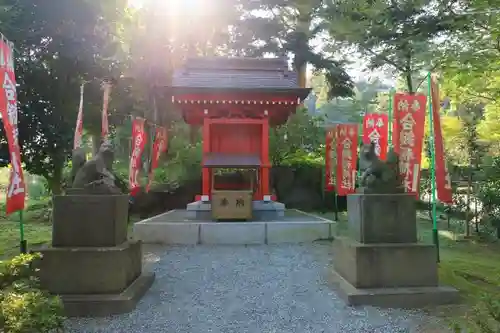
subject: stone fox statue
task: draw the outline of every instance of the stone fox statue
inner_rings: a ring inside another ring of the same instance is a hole
[[[111,145],[107,143],[103,143],[98,152],[93,158],[86,162],[85,154],[83,150],[79,148],[73,152],[73,167],[71,172],[72,186],[73,189],[79,189],[85,193],[94,194],[119,194],[123,192],[120,189],[116,184],[116,179],[112,171],[112,166],[114,158],[114,153]]]
[[[362,172],[360,183],[360,187],[369,192],[378,193],[398,193],[403,191],[402,184],[399,173],[399,159],[397,154],[391,148],[388,153],[386,162],[379,160],[375,152],[375,146],[374,142],[369,144],[363,144],[360,151],[360,160],[359,165]]]

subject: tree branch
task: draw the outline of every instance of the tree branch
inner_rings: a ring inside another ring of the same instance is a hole
[[[385,56],[378,54],[374,51],[367,47],[360,45],[361,48],[365,51],[371,54],[376,57],[379,57],[384,61],[389,64],[393,66],[398,70],[402,72],[406,71],[396,63]]]
[[[429,69],[429,72],[435,71],[433,70],[435,69],[442,63],[437,62],[436,64]],[[417,92],[418,90],[422,84],[426,79],[426,77],[424,77],[417,86],[416,89]]]
[[[473,97],[481,98],[491,101],[496,102],[497,100],[496,98],[489,96],[485,96],[480,94],[476,94],[468,92],[465,92],[465,94]]]

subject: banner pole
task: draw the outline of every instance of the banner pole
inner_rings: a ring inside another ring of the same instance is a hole
[[[394,90],[391,88],[389,91],[389,99],[388,118],[388,150],[392,148],[392,140],[393,112],[393,98]]]
[[[431,181],[432,203],[432,214],[433,230],[432,228],[433,241],[436,247],[436,256],[437,262],[440,262],[439,240],[439,236],[437,222],[436,199],[436,188],[435,153],[434,131],[432,105],[432,96],[431,87],[432,81],[431,72],[429,72],[427,77],[428,85],[428,100],[429,120],[429,124],[430,136],[429,140],[431,155]]]
[[[335,207],[334,214],[335,221],[338,222],[338,195],[336,191],[338,190],[336,188],[335,190],[334,203]]]
[[[20,210],[19,213],[19,221],[20,241],[20,253],[23,254],[27,253],[27,243],[25,239],[24,230],[23,211],[24,210]]]
[[[364,117],[366,116],[367,112],[367,110],[366,110],[363,117],[361,117],[360,124],[357,126],[359,126],[358,139],[358,147],[357,154],[359,155],[361,145],[363,144],[363,131]],[[356,171],[356,178],[355,183],[360,180],[361,176],[361,172],[359,166]],[[359,161],[356,162],[359,163]]]

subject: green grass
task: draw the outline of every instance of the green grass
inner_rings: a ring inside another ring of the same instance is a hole
[[[31,246],[35,246],[49,242],[51,238],[52,227],[48,219],[50,212],[48,199],[43,200],[28,200],[26,208],[23,214],[24,236]],[[19,254],[20,230],[20,216],[17,212],[9,216],[5,216],[5,205],[1,203],[0,208],[0,258],[8,258]]]
[[[29,200],[23,215],[24,227],[24,237],[28,244],[28,250],[41,245],[50,243],[52,235],[52,226],[50,222],[50,211],[48,198],[47,200]],[[5,217],[5,206],[0,204],[0,259],[10,258],[19,254],[20,232],[19,214],[17,213]],[[129,235],[132,234],[132,227],[134,223],[140,220],[137,216],[130,217]]]
[[[7,220],[0,221],[0,258],[9,258],[19,254],[19,250],[20,232],[19,223]],[[52,225],[45,223],[28,222],[24,226],[25,239],[28,241],[30,246],[34,246],[46,243],[50,241],[52,232]]]

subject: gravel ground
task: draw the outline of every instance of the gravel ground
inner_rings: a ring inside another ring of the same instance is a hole
[[[372,307],[346,307],[326,282],[332,256],[330,243],[314,243],[301,245],[231,246],[209,247],[205,246],[157,248],[147,251],[146,258],[149,268],[156,272],[156,279],[154,284],[132,313],[113,317],[93,319],[68,319],[68,332],[102,333],[132,333],[139,332],[158,333],[163,332],[188,333],[241,333],[344,332],[363,333],[444,332],[442,324],[436,319],[415,311],[383,310]]]

